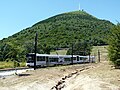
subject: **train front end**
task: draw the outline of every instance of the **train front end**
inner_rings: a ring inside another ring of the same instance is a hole
[[[26,65],[26,66],[31,67],[35,66],[34,65],[34,54],[32,53],[30,53],[26,55],[27,60]]]

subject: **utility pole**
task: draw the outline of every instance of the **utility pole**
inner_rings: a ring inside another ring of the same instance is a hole
[[[34,62],[34,70],[36,70],[36,62],[37,56],[36,58],[37,48],[37,43],[38,33],[36,32],[35,40],[35,44],[34,49],[35,49]]]
[[[72,53],[71,64],[73,64],[73,42],[72,45]]]
[[[90,55],[90,50],[89,53],[89,64],[91,62]]]

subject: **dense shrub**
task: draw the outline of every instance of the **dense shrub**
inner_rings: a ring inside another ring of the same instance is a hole
[[[109,40],[108,44],[109,42],[109,50],[108,48],[109,52],[109,57],[110,61],[112,61],[116,67],[119,67],[120,65],[120,25],[119,22],[116,26],[111,29],[111,33],[110,34],[108,42]]]

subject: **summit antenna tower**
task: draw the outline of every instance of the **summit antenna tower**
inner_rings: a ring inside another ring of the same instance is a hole
[[[79,12],[80,10],[80,2],[79,4]]]

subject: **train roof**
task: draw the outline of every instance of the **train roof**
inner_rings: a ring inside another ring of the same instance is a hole
[[[37,52],[36,56],[44,56],[48,57],[46,56],[51,57],[72,57],[72,55],[63,55],[51,54],[38,54]],[[88,56],[83,56],[77,55],[73,55],[73,57],[78,57],[76,56],[83,57],[90,57]],[[33,55],[36,53],[29,53],[25,56]],[[94,57],[93,55],[92,57]]]
[[[63,55],[51,54],[38,54],[37,52],[36,56],[43,56],[56,57],[72,57],[72,55]],[[31,53],[27,54],[27,56],[36,54],[34,53]],[[78,55],[73,55],[73,57],[76,57]]]

